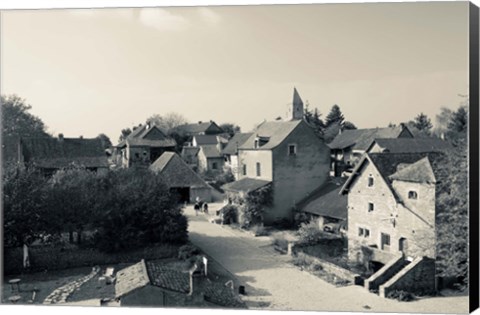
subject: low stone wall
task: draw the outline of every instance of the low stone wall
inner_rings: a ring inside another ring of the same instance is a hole
[[[362,281],[362,277],[359,275],[351,271],[329,262],[313,256],[303,253],[305,252],[297,251],[296,256],[300,258],[305,258],[313,260],[316,263],[322,266],[323,270],[334,275],[339,278],[350,281],[353,284],[357,284]]]
[[[23,272],[34,272],[48,270],[56,270],[79,267],[113,264],[121,262],[124,263],[137,262],[142,259],[158,259],[172,257],[176,257],[178,251],[178,247],[173,245],[158,245],[160,246],[146,248],[132,251],[116,253],[104,253],[94,249],[64,249],[56,247],[46,246],[33,246],[29,248],[30,267],[26,270],[23,267],[23,248],[5,248],[3,260],[4,272],[5,275],[19,274]]]
[[[384,284],[379,287],[379,296],[386,297],[390,292],[398,290],[419,294],[430,294],[435,292],[435,260],[425,257],[419,257],[414,260],[397,274]]]
[[[400,255],[392,259],[380,269],[366,280],[364,285],[367,290],[377,290],[381,284],[385,282],[397,273],[404,265],[404,258]]]

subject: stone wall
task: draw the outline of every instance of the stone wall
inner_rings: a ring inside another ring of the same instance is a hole
[[[316,263],[322,266],[323,270],[328,273],[334,274],[338,278],[350,281],[353,284],[357,284],[361,282],[361,276],[351,271],[334,264],[321,259],[314,256],[309,255],[300,251],[296,253],[297,257],[301,258],[305,258],[313,260]]]
[[[380,285],[384,283],[397,273],[404,265],[404,261],[403,256],[399,255],[392,259],[379,270],[367,279],[365,281],[365,288],[368,290],[377,290]]]
[[[386,297],[390,292],[398,290],[421,294],[430,294],[435,292],[435,260],[425,257],[418,257],[388,281],[379,287],[379,296]]]

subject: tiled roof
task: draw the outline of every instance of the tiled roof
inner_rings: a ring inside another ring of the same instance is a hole
[[[122,147],[128,144],[130,146],[138,146],[161,147],[172,147],[176,146],[176,141],[172,138],[165,135],[157,126],[153,125],[145,124],[147,125],[142,125],[132,131],[132,133],[128,135],[126,139],[118,144],[118,147]],[[160,139],[150,139],[146,137],[152,130],[153,129],[160,135]]]
[[[144,259],[138,263],[128,267],[121,270],[116,273],[115,290],[115,297],[119,298],[127,294],[132,291],[145,286],[149,284],[150,280],[147,271],[146,265]]]
[[[152,285],[160,287],[173,291],[183,293],[188,293],[190,288],[189,273],[186,271],[175,269],[164,264],[151,261],[147,262],[147,268],[149,276],[151,280]]]
[[[292,121],[277,121],[265,122],[261,124],[254,130],[252,134],[243,144],[239,146],[239,149],[255,149],[255,140],[257,136],[268,141],[257,149],[262,150],[267,150],[272,149],[282,143],[285,139],[296,127],[302,123],[304,123],[303,120],[294,120]]]
[[[215,133],[220,133],[224,131],[214,122],[212,121],[209,122],[202,122],[190,124],[187,124],[176,127],[177,130],[188,133],[189,134],[197,134],[204,133],[209,130],[208,129],[212,127],[220,129],[218,130],[220,131]]]
[[[253,133],[236,133],[228,142],[227,146],[223,149],[222,153],[224,154],[233,155],[237,154],[237,150],[239,146],[240,146],[244,143],[251,137]]]
[[[66,138],[62,140],[54,138],[21,138],[21,147],[25,162],[31,162],[42,168],[62,168],[67,167],[72,164],[75,164],[87,167],[108,167],[108,163],[106,154],[100,139]]]
[[[366,150],[375,138],[396,138],[400,135],[404,128],[409,128],[402,126],[382,128],[364,129],[344,130],[341,134],[337,135],[332,142],[328,144],[331,149],[344,149],[350,147],[357,150]]]
[[[436,183],[435,175],[433,171],[432,166],[429,161],[428,157],[426,157],[414,163],[406,165],[405,164],[403,168],[399,169],[393,174],[389,176],[389,179],[394,180],[398,180],[411,182],[428,183]]]
[[[244,178],[234,182],[228,183],[222,186],[222,190],[223,189],[227,191],[244,192],[246,193],[254,191],[271,183],[271,181],[262,180],[249,178]]]
[[[345,178],[340,181],[330,181],[326,183],[316,192],[307,197],[306,199],[297,204],[297,208],[301,211],[321,216],[329,217],[337,219],[346,220],[347,218],[347,195],[340,195],[339,193],[345,181]]]
[[[197,145],[197,146],[204,145],[215,145],[219,143],[219,140],[216,135],[195,135],[194,138]],[[193,140],[192,141],[193,143]]]
[[[220,151],[216,145],[204,145],[200,146],[200,149],[207,159],[208,158],[221,158],[222,156],[221,152]]]
[[[168,187],[195,187],[197,188],[201,187],[208,188],[211,187],[195,172],[175,153],[169,152],[164,152],[150,167],[150,169],[161,176]]]
[[[376,144],[384,150],[383,152],[396,153],[411,153],[434,152],[443,152],[452,148],[450,144],[447,142],[438,138],[424,137],[426,138],[405,138],[383,139],[375,139],[372,143],[371,147]]]

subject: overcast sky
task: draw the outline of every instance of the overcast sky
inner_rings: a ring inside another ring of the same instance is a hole
[[[66,137],[93,137],[104,132],[116,143],[121,129],[141,123],[150,115],[179,112],[192,122],[214,120],[219,123],[230,122],[239,124],[245,132],[265,119],[270,120],[285,113],[296,86],[302,98],[326,115],[333,104],[339,104],[347,119],[362,128],[382,126],[409,120],[422,111],[433,119],[442,106],[456,108],[462,99],[457,94],[468,94],[468,2],[433,3],[338,4],[322,5],[121,9],[43,10],[1,12],[1,94],[18,94],[34,107],[32,112],[43,120],[52,134],[64,133]]]

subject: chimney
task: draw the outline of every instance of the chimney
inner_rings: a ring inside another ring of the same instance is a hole
[[[64,137],[63,133],[59,133],[61,134],[58,134],[58,138],[59,142],[63,142],[64,138]]]
[[[188,296],[191,301],[195,303],[200,303],[205,300],[204,299],[204,295],[205,289],[207,283],[207,279],[203,273],[204,272],[197,272],[197,270],[198,266],[196,262],[194,265],[189,271],[190,284],[190,288]]]

